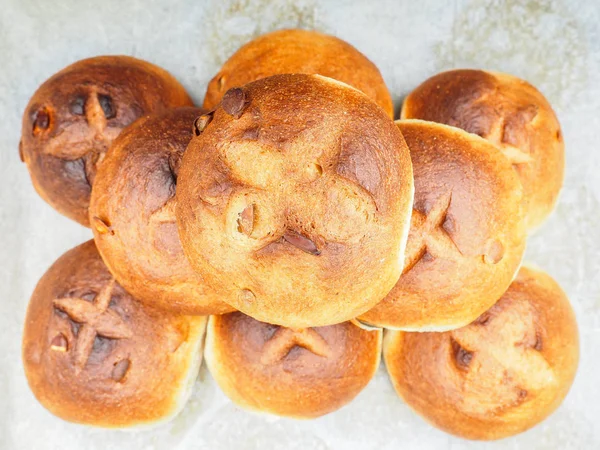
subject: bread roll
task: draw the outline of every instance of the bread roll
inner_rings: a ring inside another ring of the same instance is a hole
[[[184,107],[145,117],[137,121],[121,133],[114,143],[98,170],[90,202],[90,217],[96,245],[109,269],[123,287],[139,300],[150,305],[180,313],[206,315],[233,311],[232,307],[221,301],[213,290],[208,287],[200,275],[193,271],[183,253],[178,234],[175,213],[176,198],[175,189],[181,156],[191,138],[194,121],[204,113],[200,108]]]
[[[453,70],[433,76],[418,87],[405,99],[401,118],[408,119],[413,118],[443,123],[461,128],[485,138],[502,150],[518,173],[523,184],[525,197],[528,203],[527,212],[527,225],[530,230],[537,228],[554,209],[564,179],[564,143],[559,122],[549,103],[537,89],[525,81],[509,75],[478,70]]]
[[[467,325],[494,304],[506,290],[518,270],[525,247],[525,228],[522,204],[522,187],[515,172],[506,158],[486,140],[456,128],[430,122],[410,120],[397,122],[410,149],[415,179],[415,194],[412,221],[402,275],[393,289],[384,300],[359,319],[369,324],[408,331],[443,331]]]
[[[365,331],[348,322],[320,328],[294,329],[284,328],[257,321],[239,312],[209,317],[205,355],[208,367],[216,381],[230,399],[238,406],[255,411],[302,419],[314,418],[335,411],[351,401],[368,383],[374,375],[379,364],[381,349],[381,330]]]
[[[38,283],[28,307],[23,338],[23,364],[30,388],[42,405],[55,415],[65,420],[99,427],[116,428],[155,424],[173,418],[187,401],[200,366],[206,318],[170,315],[147,307],[135,300],[113,279],[100,258],[93,241],[88,241],[66,253],[54,263]]]
[[[192,101],[184,89],[168,72],[148,62],[125,56],[101,56],[79,61],[58,72],[40,86],[31,99],[24,112],[22,124],[22,134],[19,150],[21,158],[26,164],[35,188],[42,198],[59,212],[85,226],[89,226],[88,209],[91,188],[98,168],[112,142],[124,127],[143,115],[173,107],[192,105]]]
[[[467,327],[445,333],[423,333],[387,332],[384,338],[384,356],[386,366],[395,389],[408,405],[435,426],[449,433],[468,439],[490,440],[504,438],[525,431],[545,419],[561,404],[572,384],[578,364],[579,351],[577,326],[574,314],[564,293],[554,280],[546,274],[529,268],[522,268],[518,276],[497,304]]]
[[[362,91],[382,108],[393,119],[393,104],[390,94],[378,69],[369,59],[350,44],[335,37],[313,31],[290,29],[276,31],[260,36],[242,47],[225,63],[219,72],[209,83],[204,102],[204,109],[215,109],[227,90],[270,76],[289,73],[320,74],[346,83]]]
[[[362,93],[342,83],[317,75],[276,75],[228,91],[216,112],[197,124],[199,136],[193,138],[182,159],[177,186],[177,218],[184,251],[191,264],[232,306],[261,321],[296,328],[327,325],[351,319],[371,308],[393,287],[400,274],[410,219],[413,189],[410,155],[400,131],[388,117]]]

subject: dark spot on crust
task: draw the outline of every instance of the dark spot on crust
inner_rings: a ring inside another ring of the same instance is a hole
[[[244,139],[253,140],[257,140],[259,137],[260,132],[260,128],[257,126],[245,130],[242,135],[243,140]]]
[[[425,250],[419,260],[425,262],[430,262],[434,260],[435,258],[433,255],[426,250]]]
[[[521,401],[525,399],[528,395],[528,391],[523,389],[520,389],[518,395],[518,396]]]
[[[465,349],[455,340],[451,338],[451,346],[453,354],[454,359],[458,368],[462,370],[467,370],[471,362],[473,357],[473,353]]]
[[[50,116],[48,111],[46,108],[42,108],[36,112],[33,119],[33,133],[35,134],[47,130],[50,126]]]
[[[232,116],[237,119],[242,115],[249,103],[246,92],[241,88],[232,88],[225,93],[221,102],[221,106],[226,113]]]
[[[556,138],[559,142],[562,138],[562,134],[560,129],[559,128],[556,132]]]
[[[501,142],[502,142],[519,148],[526,145],[528,141],[527,129],[526,128],[529,123],[537,116],[539,108],[535,105],[529,105],[520,109],[512,115],[506,118],[502,132]]]
[[[322,253],[318,249],[315,243],[307,237],[293,231],[289,231],[283,235],[283,239],[290,244],[299,249],[303,251],[312,255],[318,256]]]
[[[117,382],[121,382],[124,378],[128,371],[130,367],[131,363],[129,359],[123,359],[113,365],[113,369],[111,375],[112,379]]]
[[[255,208],[254,204],[250,204],[239,214],[238,223],[238,231],[246,235],[246,236],[250,236],[254,228]]]
[[[473,322],[474,324],[483,326],[487,325],[490,319],[491,319],[491,315],[487,312],[485,313],[484,313],[480,316]]]
[[[24,163],[25,161],[24,153],[23,148],[23,142],[24,141],[20,140],[18,149],[19,153],[19,155],[20,161]]]
[[[446,215],[442,224],[442,229],[447,232],[446,233],[450,234],[455,232],[456,230],[456,226],[455,221],[453,217],[447,214]]]
[[[338,174],[358,184],[374,196],[377,194],[382,181],[381,171],[378,165],[378,158],[373,152],[375,145],[368,142],[361,141],[357,138],[346,139],[342,136],[341,149],[336,169]]]
[[[541,336],[538,332],[536,335],[536,340],[533,347],[535,350],[540,351],[543,349],[542,337]]]
[[[102,94],[98,94],[98,101],[102,109],[106,119],[113,119],[116,115],[116,111],[114,107],[113,102],[110,96]]]
[[[69,108],[71,113],[74,115],[82,116],[85,115],[85,108],[86,100],[84,96],[80,95],[79,95],[75,97],[75,98],[71,103]]]

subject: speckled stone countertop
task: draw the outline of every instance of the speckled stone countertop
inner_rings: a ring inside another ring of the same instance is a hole
[[[1,0],[0,13],[0,237],[0,448],[12,449],[266,449],[486,449],[600,449],[600,429],[596,425],[600,412],[600,243],[600,154],[597,135],[600,129],[600,8],[597,0],[432,0],[404,1],[228,0],[164,2],[145,0],[91,2],[87,0]],[[20,358],[21,335],[27,302],[38,279],[57,257],[77,244],[91,238],[91,232],[57,214],[36,195],[18,155],[21,115],[30,96],[44,79],[75,60],[99,54],[130,54],[163,66],[181,80],[197,102],[201,102],[208,81],[228,55],[253,36],[274,29],[294,26],[318,29],[350,41],[378,65],[392,93],[398,110],[402,98],[421,81],[439,71],[455,67],[474,67],[508,72],[533,82],[551,101],[563,126],[567,156],[566,182],[555,214],[529,241],[526,258],[552,274],[569,294],[579,320],[582,350],[578,377],[564,404],[550,419],[527,433],[495,443],[473,443],[454,438],[430,427],[396,397],[382,366],[376,377],[351,405],[318,420],[303,422],[260,416],[239,410],[226,399],[203,366],[189,406],[173,422],[148,431],[107,431],[68,424],[50,415],[35,400],[27,386]]]

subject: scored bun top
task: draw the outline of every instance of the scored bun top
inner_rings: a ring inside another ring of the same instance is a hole
[[[386,366],[396,390],[408,405],[434,425],[447,432],[469,439],[499,439],[525,431],[545,419],[559,406],[570,388],[577,370],[579,350],[577,325],[573,311],[565,294],[553,279],[545,273],[522,267],[518,276],[504,295],[492,308],[467,327],[444,333],[420,333],[388,332],[384,340],[384,356]]]
[[[396,329],[430,331],[442,331],[466,325],[490,307],[508,287],[519,267],[525,246],[525,230],[522,206],[522,188],[517,176],[505,157],[487,141],[457,128],[430,122],[409,120],[396,122],[410,149],[414,172],[415,190],[412,220],[402,275],[393,289],[377,306],[359,318],[366,323]]]
[[[237,312],[209,318],[205,356],[210,372],[224,392],[239,406],[255,411],[296,418],[313,418],[335,411],[351,401],[368,383],[376,372],[380,359],[382,330],[366,331],[348,322],[331,326],[293,330],[257,321],[241,313]]]
[[[200,108],[184,107],[145,117],[128,127],[115,141],[98,171],[90,202],[90,219],[96,243],[103,258],[110,270],[124,287],[138,299],[150,305],[181,313],[207,315],[233,311],[233,308],[219,300],[215,292],[207,286],[200,275],[193,271],[183,253],[178,234],[175,213],[176,198],[175,191],[180,160],[191,138],[194,120],[204,113]]]
[[[379,70],[369,59],[350,44],[333,36],[317,32],[298,29],[276,31],[263,35],[244,45],[226,61],[220,71],[209,83],[203,107],[210,110],[216,108],[225,92],[231,88],[241,86],[254,81],[274,75],[290,73],[317,74],[329,77],[346,83],[360,90],[381,107],[389,116],[393,118],[393,105],[391,97]]]
[[[564,173],[564,142],[559,122],[550,104],[537,89],[525,81],[510,75],[478,70],[452,70],[431,77],[409,94],[405,100],[402,111],[402,119],[420,119],[442,123],[458,127],[487,139],[499,148],[508,157],[523,182],[525,198],[528,202],[527,213],[527,224],[529,229],[536,229],[553,210],[563,183]]]
[[[340,82],[317,75],[276,75],[227,92],[217,111],[197,120],[198,131],[186,150],[180,168],[177,190],[177,216],[182,245],[190,263],[216,289],[222,291],[224,301],[259,320],[296,328],[327,325],[351,319],[371,308],[392,288],[400,273],[412,206],[413,180],[409,153],[401,133],[391,120],[362,93]]]
[[[21,158],[27,165],[35,188],[42,198],[59,212],[85,226],[89,226],[88,211],[90,193],[97,169],[110,145],[123,128],[145,114],[161,111],[173,107],[193,105],[192,101],[182,86],[166,71],[148,62],[126,56],[100,56],[79,61],[67,67],[51,77],[40,86],[31,99],[24,112],[22,124],[22,134],[19,150]]]
[[[200,365],[206,318],[170,315],[144,306],[133,298],[114,280],[101,260],[93,241],[88,241],[66,253],[53,264],[40,280],[31,298],[27,313],[23,338],[23,363],[29,386],[40,403],[51,412],[64,420],[100,427],[117,428],[153,424],[173,418],[186,402]]]

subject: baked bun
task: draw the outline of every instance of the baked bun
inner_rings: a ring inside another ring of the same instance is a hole
[[[109,269],[123,287],[134,296],[147,304],[180,313],[206,315],[233,311],[232,307],[218,299],[217,295],[204,282],[201,276],[193,271],[183,253],[178,234],[175,213],[176,198],[175,189],[180,160],[192,136],[192,130],[195,119],[203,114],[202,110],[190,107],[182,107],[142,118],[123,131],[116,140],[98,170],[90,202],[90,220],[98,249]]]
[[[366,331],[348,322],[319,328],[291,329],[260,322],[239,312],[218,316],[210,316],[208,329],[205,356],[209,370],[225,394],[238,406],[255,411],[302,419],[314,418],[335,411],[351,401],[369,382],[376,372],[380,360],[382,331]]]
[[[577,326],[574,314],[564,293],[555,281],[545,273],[522,267],[518,276],[504,295],[492,308],[467,327],[445,333],[423,333],[387,332],[384,338],[384,356],[386,366],[395,389],[408,405],[436,427],[463,438],[485,440],[500,439],[525,431],[545,419],[561,404],[571,386],[577,369],[579,351]]]
[[[549,103],[537,89],[525,81],[509,75],[478,70],[451,70],[437,75],[427,80],[413,91],[405,100],[402,112],[402,119],[421,119],[456,126],[483,137],[497,146],[508,157],[521,179],[527,204],[527,225],[530,230],[538,227],[554,209],[564,179],[564,143],[559,122]]]
[[[525,231],[522,202],[522,188],[517,175],[506,158],[490,143],[479,137],[456,128],[430,122],[412,120],[396,122],[410,148],[415,180],[415,194],[412,221],[405,257],[405,264],[402,275],[396,285],[380,304],[359,318],[368,324],[409,331],[443,331],[467,325],[494,304],[506,290],[518,270],[525,247]]]
[[[263,35],[244,45],[225,63],[219,72],[209,83],[204,102],[204,109],[215,109],[227,90],[270,76],[289,73],[318,74],[338,80],[350,85],[363,92],[376,103],[392,118],[394,113],[392,99],[379,70],[369,59],[350,44],[333,36],[311,31],[296,29],[276,31]]]
[[[44,275],[35,289],[27,311],[23,340],[23,360],[25,372],[31,389],[41,404],[51,412],[64,420],[101,427],[115,428],[154,424],[171,418],[176,415],[186,402],[197,375],[201,360],[206,317],[199,317],[169,315],[147,307],[135,300],[114,280],[101,260],[93,241],[89,241],[63,254]]]
[[[294,74],[270,77],[227,92],[217,111],[196,122],[199,136],[193,138],[182,159],[177,186],[177,218],[184,251],[192,266],[235,308],[261,321],[296,328],[327,325],[351,319],[371,308],[389,292],[400,275],[412,204],[413,185],[410,155],[400,131],[386,115],[362,93],[340,82],[317,75]]]
[[[23,115],[22,137],[19,148],[21,159],[26,163],[35,188],[42,198],[59,212],[85,226],[89,226],[88,211],[90,193],[97,169],[110,145],[123,128],[144,114],[160,111],[172,107],[192,105],[192,101],[182,86],[166,71],[150,63],[127,56],[101,56],[79,61],[65,68],[42,84],[31,99]]]

